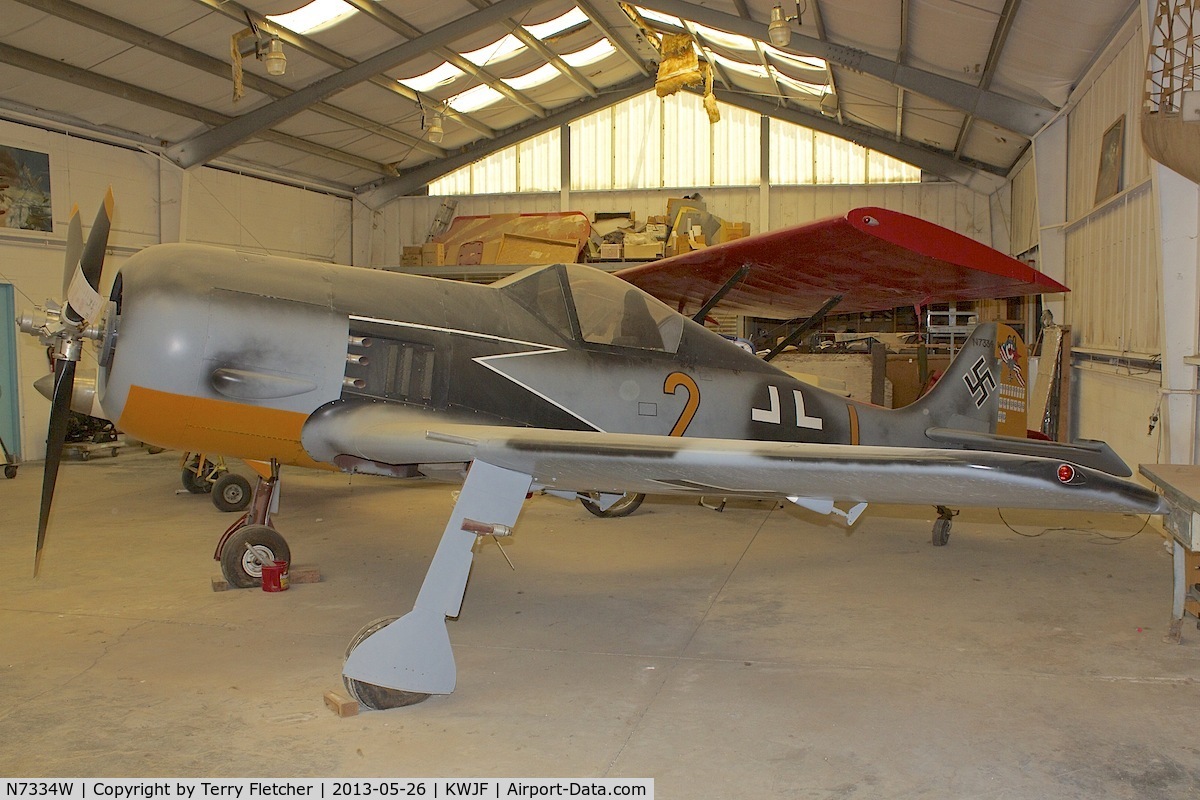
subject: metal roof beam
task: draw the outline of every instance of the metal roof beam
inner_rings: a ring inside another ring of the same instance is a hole
[[[837,102],[836,115],[838,122],[844,122],[841,99],[838,93],[833,68],[833,62],[826,58],[826,71],[830,88]],[[823,43],[828,43],[828,40],[818,0],[812,0],[811,7],[818,38]]]
[[[494,24],[534,4],[540,0],[501,0],[487,9],[468,14],[419,37],[400,44],[339,72],[316,81],[290,95],[242,115],[219,127],[171,147],[167,152],[168,157],[184,168],[198,165],[224,153],[260,131],[291,117],[312,105],[350,87],[364,82],[427,52]]]
[[[445,47],[438,47],[431,50],[452,65],[480,81],[498,93],[537,116],[545,116],[547,112],[543,107],[523,94],[513,89],[488,71],[474,64],[455,51]],[[419,38],[423,33],[399,16],[385,9],[374,0],[343,0],[361,13],[409,39]]]
[[[504,20],[501,24],[515,37],[549,63],[591,97],[598,97],[598,92],[594,85],[580,72],[565,61],[553,50],[543,42],[528,32],[512,18]],[[472,5],[481,10],[488,7],[489,3],[485,0],[468,0]]]
[[[193,0],[241,25],[249,15],[259,27],[267,30],[298,51],[340,69],[345,69],[354,66],[357,62],[318,43],[310,38],[275,25],[258,12],[249,9],[234,0]],[[371,84],[411,102],[419,108],[423,108],[420,94],[388,76],[378,75],[368,79]],[[446,109],[444,115],[490,139],[496,134],[491,128],[465,114]]]
[[[984,194],[991,194],[1006,182],[1002,176],[974,168],[947,155],[905,142],[898,142],[890,136],[876,130],[845,122],[841,123],[822,115],[798,110],[791,107],[782,108],[752,96],[717,89],[716,95],[721,102],[845,139],[870,149],[904,161],[929,172],[959,183]]]
[[[651,72],[640,55],[605,19],[587,0],[576,0],[576,4],[616,49],[626,56],[628,60],[636,66],[643,76],[650,76]]]
[[[980,89],[985,90],[989,89],[996,68],[1010,30],[1022,0],[1006,0],[996,27],[979,85]],[[968,114],[961,125],[954,152],[956,157],[960,156],[966,142],[968,134],[975,118],[974,114]]]
[[[1057,109],[1048,105],[1035,105],[930,72],[901,64],[852,47],[826,42],[793,30],[791,44],[785,50],[799,56],[814,56],[892,83],[1031,138],[1051,119]],[[680,0],[638,0],[638,5],[753,39],[768,41],[766,24],[745,19]]]
[[[68,0],[16,0],[19,2],[75,24],[96,31],[196,69],[223,78],[230,78],[230,65],[226,62],[182,45],[164,37],[142,29]],[[445,155],[445,150],[415,137],[392,129],[381,123],[326,103],[313,105],[313,110],[332,119],[375,133],[403,145],[416,148],[436,157]],[[246,86],[272,97],[283,97],[291,94],[292,90],[253,73],[245,72],[242,79]]]
[[[554,111],[546,118],[533,120],[505,131],[494,140],[488,141],[477,147],[468,147],[458,154],[401,172],[398,176],[386,178],[356,189],[359,199],[370,207],[377,208],[400,197],[413,193],[440,177],[500,150],[645,92],[654,90],[653,78],[638,77],[630,81],[607,89],[599,98],[585,98]]]
[[[224,114],[52,59],[0,43],[0,62],[174,115],[195,120],[207,125],[217,126],[226,124],[232,119]],[[266,128],[256,133],[260,138],[303,152],[327,158],[360,169],[378,174],[390,174],[396,171],[389,166],[330,147]]]

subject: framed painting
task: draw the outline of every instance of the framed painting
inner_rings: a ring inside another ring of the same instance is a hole
[[[1095,203],[1098,204],[1121,191],[1123,179],[1123,156],[1125,125],[1125,115],[1121,115],[1105,132],[1102,139],[1095,199]]]
[[[11,228],[34,231],[53,232],[49,161],[48,154],[4,145],[0,145],[0,228]]]

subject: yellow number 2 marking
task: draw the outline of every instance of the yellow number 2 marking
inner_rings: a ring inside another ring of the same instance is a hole
[[[680,415],[670,432],[670,436],[683,436],[695,415],[700,402],[700,392],[696,381],[687,374],[680,372],[672,372],[665,380],[663,390],[665,394],[675,395],[680,387],[685,388],[688,393],[688,398]]]

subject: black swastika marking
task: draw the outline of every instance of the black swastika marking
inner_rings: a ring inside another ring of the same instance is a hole
[[[988,367],[984,357],[980,356],[978,360],[974,363],[969,372],[962,377],[974,400],[977,408],[981,407],[987,400],[991,392],[996,389],[996,381]]]

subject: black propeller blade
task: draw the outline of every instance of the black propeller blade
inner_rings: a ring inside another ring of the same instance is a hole
[[[78,264],[79,273],[89,289],[74,286],[77,276],[73,274],[68,283],[67,301],[65,310],[67,319],[75,324],[84,321],[90,322],[98,312],[98,304],[94,305],[88,301],[88,295],[95,295],[99,290],[104,258],[111,225],[111,216],[114,203],[111,187],[109,187],[84,246]],[[74,272],[74,265],[68,261],[67,267],[68,271]]]
[[[74,208],[68,231],[64,277],[65,302],[61,314],[62,329],[53,337],[55,378],[47,440],[34,568],[34,577],[38,574],[59,469],[69,421],[76,368],[82,349],[84,329],[98,318],[103,302],[98,294],[114,204],[110,186],[86,242],[82,244],[78,211]]]
[[[55,361],[55,385],[46,445],[46,455],[43,476],[40,511],[34,569],[34,577],[38,574],[61,457],[67,431],[76,365],[75,361],[63,358]]]
[[[110,186],[106,193],[103,204],[99,208],[81,257],[80,264],[83,273],[89,284],[94,290],[99,291],[100,281],[111,223],[111,218],[114,202],[112,191]]]

